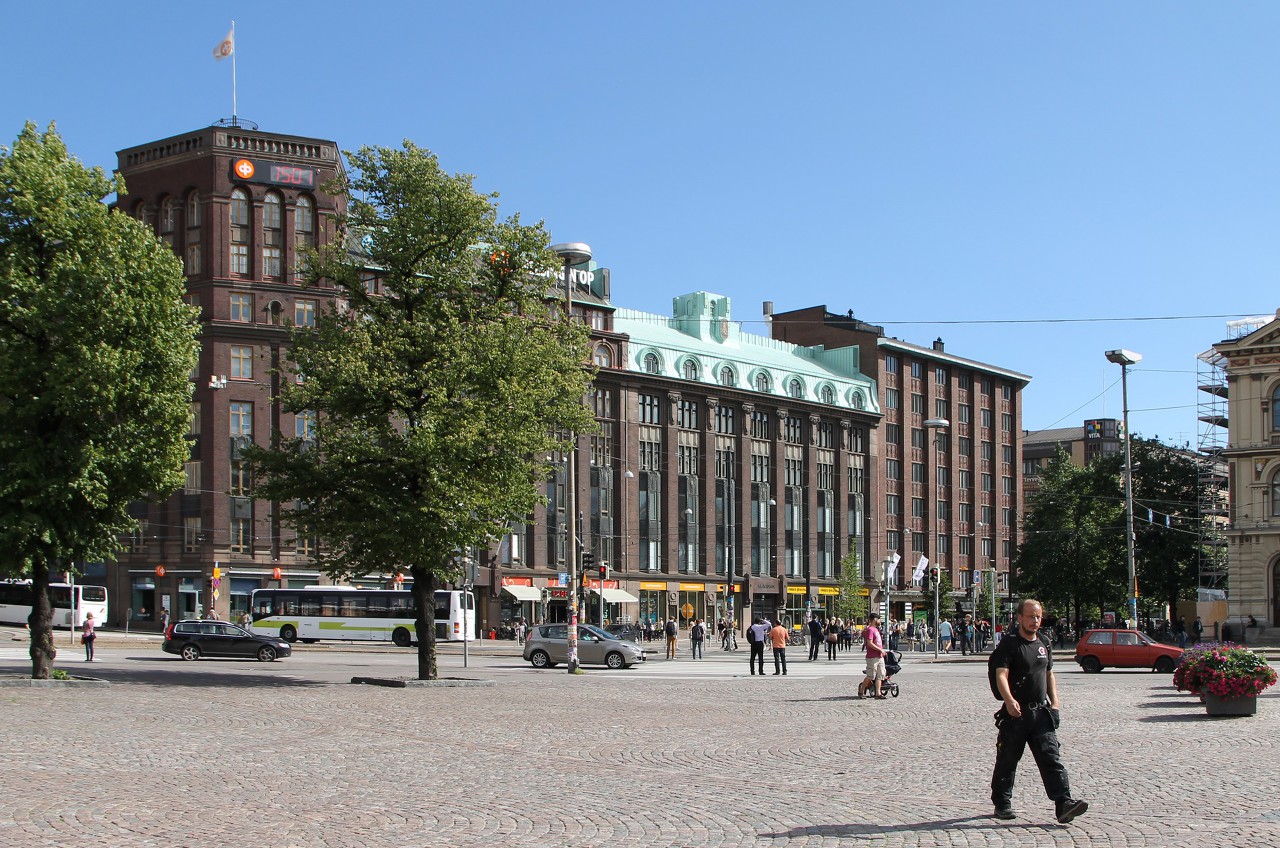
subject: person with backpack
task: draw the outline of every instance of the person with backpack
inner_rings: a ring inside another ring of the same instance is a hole
[[[808,657],[810,662],[818,660],[819,646],[824,642],[824,629],[822,624],[817,615],[813,615],[808,621],[809,647]]]
[[[706,636],[706,628],[701,619],[697,619],[692,627],[690,631],[691,649],[691,658],[696,659],[703,659],[703,642]]]
[[[666,639],[666,659],[676,659],[676,654],[678,631],[676,621],[674,617],[669,617],[664,627],[664,632]]]
[[[755,675],[758,663],[759,674],[764,676],[764,645],[769,631],[761,617],[756,616],[751,626],[747,629],[746,636],[749,646],[749,666],[751,675]]]
[[[1060,723],[1060,703],[1054,675],[1051,645],[1039,635],[1044,613],[1041,604],[1033,599],[1023,599],[1017,609],[1017,628],[1009,630],[988,659],[988,676],[992,694],[1004,704],[994,716],[998,730],[997,753],[991,781],[991,794],[995,818],[1006,820],[1017,817],[1011,806],[1016,770],[1025,747],[1030,747],[1047,795],[1055,804],[1056,821],[1065,825],[1088,810],[1087,802],[1072,798],[1067,771],[1060,758],[1060,745],[1056,733]]]

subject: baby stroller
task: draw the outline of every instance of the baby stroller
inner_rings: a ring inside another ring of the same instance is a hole
[[[885,664],[886,678],[882,683],[882,693],[889,695],[895,698],[899,697],[899,685],[893,681],[893,677],[901,671],[901,652],[888,651],[885,658]]]

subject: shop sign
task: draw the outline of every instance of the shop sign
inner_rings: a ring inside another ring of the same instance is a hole
[[[679,590],[693,592],[702,592],[705,588],[703,584],[697,583],[679,583]]]
[[[837,587],[822,586],[818,588],[818,594],[821,596],[840,596],[840,589]]]
[[[653,581],[641,581],[638,587],[642,590],[649,590],[666,591],[667,587],[665,582]]]
[[[805,586],[790,586],[790,584],[787,588],[787,595],[801,595],[805,594]]]
[[[533,586],[533,578],[529,577],[511,577],[505,576],[501,578],[501,585],[506,586]]]

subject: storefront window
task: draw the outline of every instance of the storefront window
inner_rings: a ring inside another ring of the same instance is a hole
[[[150,577],[137,577],[133,582],[130,607],[132,611],[132,621],[149,621],[154,620],[157,605],[154,580]]]

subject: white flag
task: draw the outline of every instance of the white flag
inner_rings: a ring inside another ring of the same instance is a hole
[[[927,558],[922,555],[919,560],[912,577],[913,581],[918,582],[921,580],[928,566],[929,562]]]
[[[221,60],[230,56],[234,53],[234,28],[232,28],[227,35],[213,51],[214,60]]]
[[[894,552],[891,557],[886,579],[889,584],[892,585],[896,582],[895,579],[898,565],[901,559],[900,555],[896,552]]]

